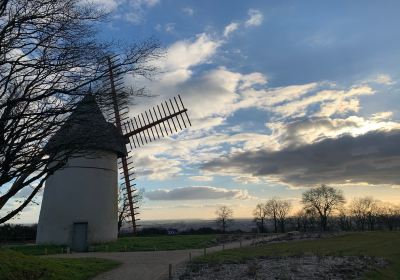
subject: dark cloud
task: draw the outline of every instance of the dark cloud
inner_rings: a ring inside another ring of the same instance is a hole
[[[218,188],[206,186],[195,186],[191,187],[185,187],[177,188],[170,190],[161,189],[150,191],[145,193],[146,198],[153,200],[192,200],[215,199],[230,199],[234,198],[239,199],[245,199],[249,198],[249,194],[244,190],[240,190],[236,189],[230,190],[223,188]]]
[[[400,184],[400,129],[391,131],[375,131],[356,137],[346,135],[335,139],[328,139],[308,145],[298,146],[292,146],[276,152],[272,152],[264,150],[237,153],[225,158],[211,161],[203,165],[202,169],[206,171],[237,174],[250,174],[254,176],[275,176],[282,182],[300,186],[304,186],[327,183],[364,182],[375,184]]]

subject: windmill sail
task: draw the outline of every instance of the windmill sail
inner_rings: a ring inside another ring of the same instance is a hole
[[[125,99],[126,92],[123,91],[123,85],[122,78],[115,74],[112,59],[108,57],[109,77],[111,96],[111,108],[108,113],[108,117],[113,121],[119,132],[125,139],[128,153],[134,149],[160,138],[170,135],[192,125],[180,95],[162,103],[132,118],[128,117],[129,110]],[[137,218],[138,213],[137,209],[136,192],[135,175],[132,157],[122,156],[119,163],[120,168],[123,181],[121,187],[128,202],[129,216],[132,223],[133,233],[137,234],[137,223],[140,219]]]

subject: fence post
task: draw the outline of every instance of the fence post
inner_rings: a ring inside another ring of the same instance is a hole
[[[204,248],[204,256],[206,256],[206,248]]]
[[[192,259],[192,255],[190,251],[189,253],[189,260],[191,263]]]

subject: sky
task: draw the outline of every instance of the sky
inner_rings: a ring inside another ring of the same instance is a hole
[[[133,151],[138,187],[145,189],[145,198],[139,214],[142,220],[167,219],[209,219],[214,217],[216,208],[222,205],[232,207],[236,218],[250,217],[256,205],[274,197],[291,200],[294,211],[300,208],[301,192],[324,183],[341,189],[348,200],[367,195],[383,201],[400,203],[400,114],[399,110],[400,92],[400,32],[399,1],[344,1],[233,1],[223,0],[183,1],[161,0],[96,0],[95,4],[111,12],[110,20],[100,26],[100,38],[130,43],[155,37],[165,49],[166,56],[155,62],[160,72],[151,80],[128,76],[125,80],[126,86],[145,86],[156,97],[137,100],[130,110],[132,116],[179,93],[188,110],[193,126],[177,134],[156,141]],[[20,216],[18,222],[37,222],[41,197],[38,205],[31,205]]]

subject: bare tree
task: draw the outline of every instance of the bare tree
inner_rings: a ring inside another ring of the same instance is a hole
[[[106,15],[94,7],[79,0],[40,1],[20,0],[0,1],[0,211],[20,190],[29,189],[29,193],[20,203],[0,218],[0,224],[12,218],[31,202],[49,176],[64,165],[71,155],[85,151],[85,141],[66,144],[61,150],[48,152],[44,149],[49,139],[64,125],[67,118],[90,88],[100,101],[106,99],[108,89],[104,87],[104,79],[109,75],[105,58],[112,56],[115,62],[112,67],[117,74],[122,75],[129,73],[134,75],[151,76],[155,69],[149,62],[159,57],[159,44],[151,40],[124,49],[117,46],[99,41],[93,24],[104,19]]]
[[[318,220],[318,216],[315,210],[316,209],[312,209],[304,210],[306,209],[301,209],[295,214],[295,218],[297,221],[297,230],[306,232],[314,230],[316,227],[316,221]]]
[[[398,226],[400,219],[400,206],[392,204],[393,203],[386,203],[380,207],[380,215],[382,216],[383,220],[387,227],[390,231],[394,230],[396,226],[396,223]]]
[[[351,202],[350,207],[350,211],[356,222],[360,230],[364,230],[367,225],[369,230],[374,230],[374,226],[376,222],[377,217],[379,213],[379,202],[372,197],[368,196],[369,197],[356,198]]]
[[[118,204],[118,232],[119,234],[124,223],[130,216],[129,207],[129,203],[128,198],[126,194],[123,190],[119,189]],[[140,189],[133,194],[133,196],[135,207],[141,207],[143,203],[145,189]]]
[[[321,187],[312,188],[304,192],[302,196],[302,203],[306,210],[314,209],[318,214],[320,218],[320,222],[321,228],[324,232],[327,228],[328,219],[332,213],[334,211],[338,209],[345,203],[345,199],[343,194],[340,190],[324,185],[319,186]]]
[[[217,215],[217,219],[216,220],[217,224],[221,226],[223,234],[224,233],[225,233],[228,226],[233,220],[233,209],[227,206],[222,206],[218,208],[215,213]]]
[[[290,201],[286,200],[278,200],[277,203],[277,217],[280,225],[281,231],[281,232],[285,232],[285,224],[287,216],[289,213],[292,207]]]
[[[256,208],[253,211],[253,215],[255,223],[256,221],[257,226],[259,226],[261,233],[264,233],[265,227],[265,220],[267,216],[267,212],[264,204],[257,204]]]
[[[267,216],[271,219],[273,219],[274,225],[274,232],[277,233],[278,231],[278,200],[275,198],[271,198],[273,199],[269,199],[265,204],[265,209]]]

